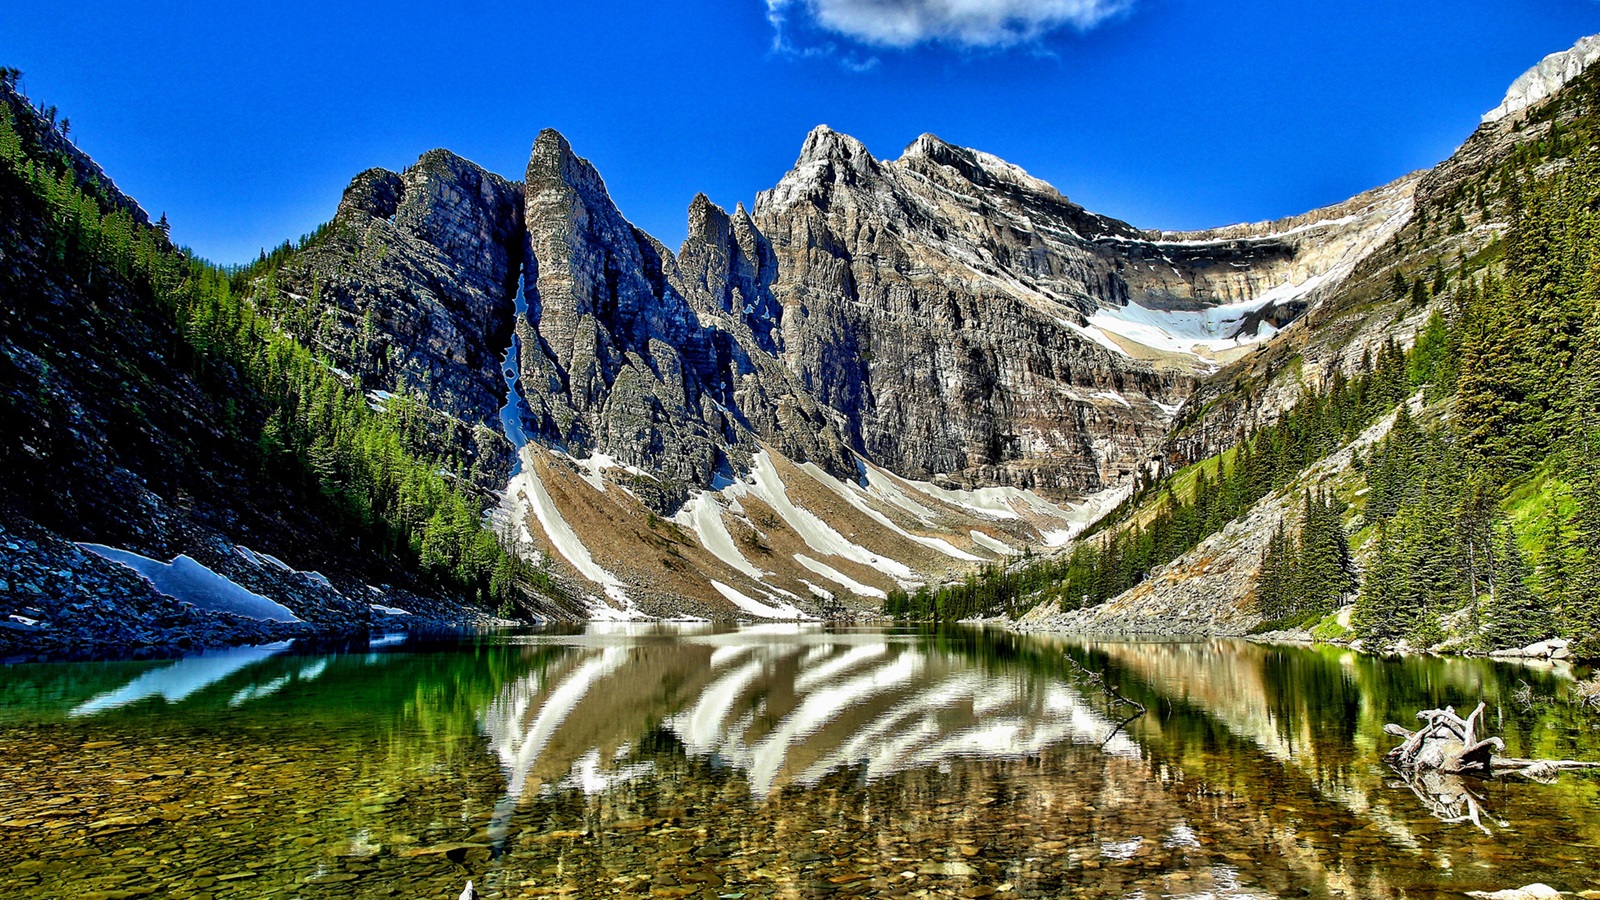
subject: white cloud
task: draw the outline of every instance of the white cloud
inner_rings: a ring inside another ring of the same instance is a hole
[[[783,31],[791,20],[791,14],[816,27],[872,45],[902,49],[929,41],[976,48],[1000,48],[1030,41],[1065,26],[1084,32],[1130,7],[1135,0],[766,0],[769,18],[776,31],[775,46],[781,49],[790,47]]]

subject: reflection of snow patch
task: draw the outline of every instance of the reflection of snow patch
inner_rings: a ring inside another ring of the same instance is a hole
[[[120,688],[100,694],[72,709],[68,715],[75,717],[93,714],[126,705],[142,699],[159,696],[169,703],[177,703],[208,686],[254,664],[284,651],[290,647],[289,641],[254,647],[242,647],[210,652],[180,660],[172,665],[144,673]]]
[[[228,707],[238,707],[249,701],[263,698],[269,696],[288,684],[292,677],[286,673],[264,684],[258,685],[252,685],[242,688],[233,695],[228,702]]]
[[[1170,849],[1175,848],[1197,848],[1201,846],[1198,836],[1192,827],[1184,823],[1179,823],[1172,826],[1167,837],[1163,839],[1163,846]]]
[[[724,734],[723,729],[733,713],[735,701],[766,670],[762,660],[753,660],[723,676],[704,689],[693,707],[668,718],[664,724],[678,733],[686,748],[696,754],[709,754],[715,750]],[[743,653],[750,648],[739,648]]]
[[[594,684],[602,680],[627,660],[629,651],[620,647],[608,647],[596,658],[588,659],[564,678],[545,698],[532,722],[524,729],[520,724],[528,700],[538,689],[538,676],[532,676],[527,696],[518,697],[515,690],[502,693],[502,698],[509,696],[521,702],[496,701],[485,715],[484,725],[508,778],[506,796],[513,800],[520,798],[526,787],[532,768],[550,740]]]
[[[655,773],[655,766],[653,762],[624,765],[608,771],[600,770],[599,749],[595,748],[575,762],[568,776],[562,780],[558,786],[564,789],[577,789],[590,796],[599,794],[616,786]]]
[[[832,655],[832,647],[823,647],[824,652],[820,658],[833,657],[825,662],[807,667],[812,661],[808,659],[802,663],[803,670],[794,680],[793,685],[795,692],[804,692],[829,683],[843,673],[886,654],[889,646],[884,642],[859,645],[843,654]]]
[[[1144,840],[1142,836],[1137,836],[1133,838],[1123,842],[1102,841],[1100,849],[1101,856],[1109,859],[1124,860],[1131,859],[1138,851],[1142,845]]]

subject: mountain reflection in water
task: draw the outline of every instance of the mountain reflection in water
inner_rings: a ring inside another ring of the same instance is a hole
[[[471,638],[385,637],[338,646],[279,645],[165,661],[20,665],[0,668],[0,896],[455,897],[470,876],[485,897],[948,895],[972,897],[1444,897],[1541,881],[1572,891],[1600,882],[1600,778],[1468,783],[1481,820],[1454,822],[1464,801],[1402,784],[1380,761],[1391,740],[1380,729],[1423,708],[1483,701],[1509,755],[1600,758],[1600,723],[1564,701],[1578,671],[1525,669],[1485,660],[1382,659],[1331,648],[1274,648],[1235,641],[1117,642],[983,632],[844,629],[812,624],[742,627],[652,624]],[[1131,721],[1075,668],[1102,674],[1149,713]]]
[[[670,641],[651,640],[653,627],[569,646],[559,661],[506,685],[485,713],[482,725],[506,774],[508,798],[566,783],[601,790],[622,773],[639,774],[629,743],[650,727],[665,728],[691,755],[710,757],[743,773],[759,799],[786,784],[813,785],[841,767],[857,766],[864,777],[874,778],[960,756],[1018,757],[1036,754],[1061,741],[1102,744],[1105,752],[1136,759],[1139,748],[1059,673],[998,672],[976,667],[960,653],[924,650],[906,638],[893,640],[880,633],[843,633],[797,625],[785,635],[769,630],[687,634]]]

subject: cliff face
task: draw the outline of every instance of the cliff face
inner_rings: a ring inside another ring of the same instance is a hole
[[[508,299],[517,282],[522,256],[522,188],[446,151],[432,151],[401,174],[375,168],[359,175],[345,192],[328,237],[308,250],[281,277],[286,297],[316,314],[313,338],[371,387],[411,387],[427,395],[430,406],[469,422],[502,403],[498,360],[490,348],[509,339],[512,311]]]
[[[1098,491],[1130,473],[1157,447],[1192,380],[1303,312],[1314,293],[1335,283],[1408,210],[1410,181],[1293,221],[1182,234],[1148,233],[1074,205],[1051,186],[994,157],[922,135],[896,161],[878,162],[858,141],[822,127],[810,134],[794,169],[756,202],[754,219],[778,258],[772,289],[782,307],[783,360],[818,400],[842,415],[852,448],[895,471],[922,479],[945,473],[967,485],[1010,484],[1068,497]]]
[[[526,441],[569,459],[593,489],[620,482],[624,512],[685,518],[714,561],[685,563],[703,583],[739,584],[774,604],[802,599],[816,567],[731,560],[718,535],[748,533],[752,549],[774,533],[749,516],[737,485],[764,467],[820,483],[858,506],[874,472],[966,498],[931,513],[924,501],[873,508],[869,521],[888,516],[898,551],[865,533],[849,535],[863,569],[835,584],[869,596],[1033,544],[1063,541],[1080,515],[1046,502],[1110,496],[1160,449],[1174,414],[1201,376],[1277,332],[1340,278],[1409,211],[1410,180],[1296,220],[1191,233],[1148,232],[1086,210],[1010,163],[922,135],[896,161],[877,160],[858,141],[820,126],[808,136],[793,170],[753,205],[729,213],[700,196],[690,205],[688,236],[676,255],[623,218],[596,170],[552,130],[538,135],[522,183],[511,183],[441,150],[400,174],[371,169],[352,182],[331,228],[288,262],[262,299],[385,402],[388,393],[412,392],[439,418],[432,428],[487,492],[524,467],[548,497],[570,468],[513,452]],[[528,525],[525,553],[558,557],[623,608],[668,582],[684,597],[684,579],[639,569],[625,545],[607,563],[565,537],[584,528],[535,516],[542,501],[528,484],[501,508],[508,529]],[[800,538],[817,534],[801,513],[829,526],[848,520],[840,510],[787,513],[776,503],[773,522]],[[545,512],[602,515],[575,487]],[[973,491],[1020,490],[984,516]],[[850,552],[823,567],[839,575]],[[714,501],[719,524],[701,517]]]
[[[854,472],[854,462],[816,404],[795,389],[773,355],[773,331],[760,325],[773,308],[760,297],[765,244],[742,216],[737,222],[699,198],[691,210],[691,231],[682,262],[656,240],[627,222],[611,201],[597,172],[556,133],[546,130],[535,143],[526,178],[526,255],[522,297],[525,313],[518,317],[520,380],[528,430],[582,457],[600,452],[652,475],[647,501],[660,512],[671,512],[720,473],[746,468],[761,439],[775,444],[798,461],[814,460],[836,474]]]

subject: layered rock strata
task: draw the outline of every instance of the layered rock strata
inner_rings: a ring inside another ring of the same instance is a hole
[[[1013,164],[924,135],[895,160],[877,160],[860,142],[822,126],[809,134],[793,169],[772,189],[730,213],[698,195],[690,205],[688,236],[676,255],[621,215],[596,169],[553,130],[539,134],[521,183],[509,182],[445,151],[432,151],[403,173],[369,170],[351,183],[333,225],[282,268],[264,303],[322,347],[380,403],[395,393],[414,393],[439,417],[442,449],[467,464],[485,490],[499,489],[519,466],[514,450],[523,437],[594,469],[596,488],[618,481],[644,514],[671,516],[710,488],[724,492],[769,452],[836,482],[866,488],[868,464],[939,490],[1016,489],[1058,500],[1107,495],[1154,455],[1195,380],[1299,316],[1410,209],[1408,181],[1295,220],[1193,233],[1148,232],[1088,211]],[[969,562],[996,556],[955,527],[954,560]],[[1031,533],[1008,533],[1006,547],[1047,542],[1065,519]]]

